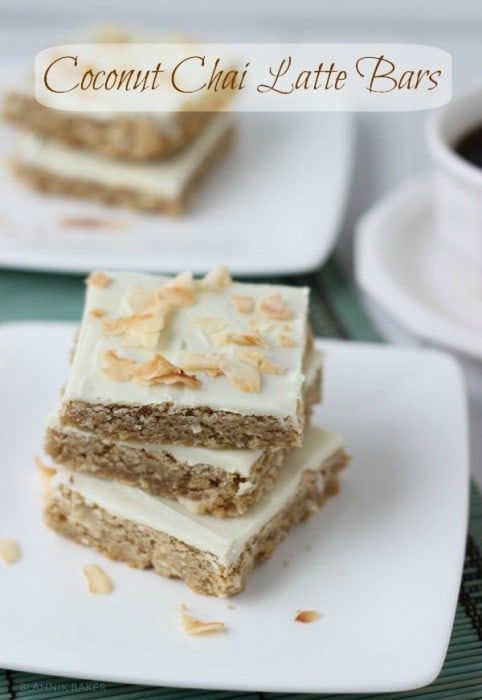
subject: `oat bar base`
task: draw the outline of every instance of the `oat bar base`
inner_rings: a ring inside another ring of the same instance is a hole
[[[326,480],[321,480],[318,471],[308,471],[304,473],[294,496],[257,534],[249,540],[237,561],[229,566],[223,565],[215,556],[192,547],[164,533],[117,517],[94,505],[88,505],[79,494],[63,486],[49,495],[44,513],[45,523],[58,533],[79,543],[93,548],[111,559],[122,561],[135,568],[154,568],[155,572],[163,576],[182,579],[194,592],[222,597],[227,597],[240,593],[244,588],[250,574],[258,562],[268,559],[293,525],[307,518],[322,505],[326,497],[338,492],[337,472],[347,464],[348,458],[344,450],[339,450],[324,463],[322,470]]]
[[[45,450],[55,463],[76,472],[85,473],[106,479],[114,480],[143,490],[152,495],[174,499],[185,498],[195,502],[198,513],[226,517],[242,514],[267,490],[271,487],[278,472],[284,461],[285,450],[266,450],[253,466],[249,481],[252,487],[247,493],[239,493],[241,486],[248,481],[239,475],[208,464],[191,465],[177,461],[166,452],[153,452],[140,448],[131,448],[99,438],[92,434],[75,434],[53,428],[47,430]]]
[[[130,441],[128,440],[182,444],[213,448],[244,448],[253,449],[269,447],[276,444],[282,446],[296,446],[301,445],[304,427],[303,401],[298,401],[297,416],[278,419],[272,416],[245,415],[224,411],[214,411],[207,407],[181,408],[171,403],[136,406],[120,404],[92,404],[81,401],[70,401],[63,406],[59,421],[65,425],[70,425],[84,431],[94,432],[117,441]]]
[[[280,448],[267,448],[254,464],[248,479],[236,474],[208,464],[198,464],[194,466],[178,461],[166,452],[131,447],[100,437],[94,433],[81,433],[54,427],[46,431],[45,450],[55,463],[71,470],[121,482],[141,489],[153,495],[175,499],[182,497],[196,502],[197,512],[222,517],[238,516],[259,500],[261,496],[272,488],[276,477],[286,457],[287,450]],[[305,409],[310,412],[313,405],[320,400],[320,371],[308,387],[305,396]]]
[[[90,150],[114,158],[138,161],[169,157],[186,147],[200,134],[217,112],[213,104],[213,111],[187,112],[180,112],[173,115],[172,122],[166,128],[155,119],[149,116],[118,116],[109,120],[99,120],[86,115],[68,113],[41,105],[32,97],[11,92],[5,99],[3,113],[5,119],[19,127],[43,136],[56,139],[72,147]]]
[[[152,495],[175,499],[186,498],[196,502],[197,512],[222,517],[241,515],[271,486],[284,460],[285,450],[266,450],[253,466],[249,479],[253,488],[247,493],[239,493],[240,487],[247,481],[238,474],[207,464],[191,465],[177,461],[166,452],[156,452],[128,447],[97,438],[92,434],[74,434],[51,428],[47,431],[45,450],[55,463],[77,472],[114,480],[143,490]]]
[[[120,206],[142,212],[165,214],[171,216],[177,216],[183,214],[189,207],[193,197],[201,182],[208,174],[213,166],[225,156],[231,149],[234,139],[234,127],[230,127],[202,162],[186,183],[182,192],[178,197],[170,199],[161,198],[157,195],[128,188],[110,187],[98,182],[81,179],[70,179],[40,168],[14,160],[11,164],[12,170],[19,178],[38,191],[52,195],[60,195],[97,202],[105,205]]]
[[[320,400],[322,369],[317,372],[315,381],[304,387],[302,400],[298,401],[296,415],[283,418],[266,415],[246,415],[225,411],[215,411],[207,407],[197,407],[181,408],[171,403],[142,405],[116,404],[94,404],[76,400],[69,401],[62,405],[59,417],[60,423],[87,432],[94,432],[113,441],[155,442],[181,444],[212,448],[244,448],[251,449],[279,447],[293,447],[301,445],[305,423],[305,402],[312,405]],[[312,346],[312,335],[308,330],[304,366]]]

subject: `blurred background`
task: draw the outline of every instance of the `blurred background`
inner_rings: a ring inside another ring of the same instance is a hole
[[[450,2],[403,0],[340,0],[246,0],[242,3],[228,3],[217,0],[178,0],[172,1],[140,0],[130,3],[113,0],[84,0],[80,3],[67,3],[60,0],[26,1],[5,0],[1,3],[0,42],[1,64],[18,63],[42,48],[59,42],[83,24],[100,21],[144,25],[161,34],[181,31],[207,41],[268,42],[296,41],[303,42],[395,42],[429,44],[446,49],[453,57],[454,94],[480,83],[482,12],[482,4],[477,0]],[[361,213],[381,196],[412,175],[427,169],[429,158],[424,139],[424,126],[428,113],[357,114],[356,157],[352,180],[353,184],[346,209],[339,249],[343,261],[349,266],[351,259],[353,227]]]
[[[453,57],[453,87],[455,96],[481,84],[482,46],[482,3],[478,0],[460,0],[456,2],[402,0],[343,0],[245,0],[241,3],[229,3],[216,0],[174,0],[170,1],[138,0],[131,2],[85,0],[75,3],[52,0],[35,1],[3,0],[0,6],[0,64],[7,73],[10,66],[29,66],[35,53],[42,48],[69,40],[69,36],[83,26],[99,22],[126,24],[149,28],[150,32],[162,35],[181,32],[204,41],[232,42],[369,42],[430,44],[447,50]],[[350,279],[355,280],[355,234],[360,216],[381,199],[418,174],[429,172],[433,168],[426,143],[425,126],[431,115],[426,112],[364,113],[354,115],[350,138],[349,155],[343,155],[349,174],[346,178],[347,192],[343,195],[336,221],[336,259]],[[480,339],[480,353],[466,353],[450,348],[463,364],[472,401],[471,408],[474,470],[482,484],[482,317],[467,323]],[[389,314],[384,313],[358,290],[359,295],[382,335],[393,342],[415,344],[431,342]],[[326,163],[320,158],[320,187],[329,180],[333,161]],[[475,317],[481,308],[481,291],[469,291]],[[453,308],[446,313],[457,332],[457,323],[468,326]],[[252,224],[256,227],[256,212],[252,212]],[[316,167],[309,176],[316,182]],[[326,115],[314,115],[322,123]]]

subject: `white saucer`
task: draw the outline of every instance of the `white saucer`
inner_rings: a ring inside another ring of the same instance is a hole
[[[461,263],[436,239],[432,217],[433,185],[431,178],[425,176],[414,180],[397,190],[375,206],[362,217],[357,228],[356,253],[356,276],[361,288],[396,319],[420,337],[482,360],[482,282],[469,277]]]
[[[239,128],[234,149],[201,185],[190,211],[184,217],[172,218],[161,215],[148,215],[61,197],[42,196],[16,181],[3,161],[12,149],[15,133],[5,127],[0,135],[0,266],[83,274],[94,268],[129,269],[150,272],[176,273],[187,268],[201,274],[217,264],[227,264],[234,274],[254,276],[304,273],[317,268],[330,254],[338,236],[352,165],[352,114],[259,113],[238,115]],[[112,226],[103,229],[65,227],[63,219],[98,219]]]
[[[193,594],[182,583],[112,562],[49,531],[42,522],[40,489],[32,458],[40,452],[45,421],[68,371],[67,359],[75,329],[74,324],[29,323],[0,327],[0,443],[3,449],[0,476],[0,537],[19,541],[23,558],[9,568],[0,563],[0,667],[98,680],[186,687],[310,693],[360,693],[408,690],[428,684],[439,674],[450,636],[461,577],[466,533],[468,490],[467,423],[461,375],[455,362],[443,353],[350,342],[316,341],[326,353],[326,402],[314,413],[313,422],[341,432],[354,459],[344,475],[341,493],[305,524],[295,527],[270,560],[256,569],[243,593],[232,600],[233,610],[226,601]],[[226,621],[228,632],[205,638],[189,637],[183,632],[178,612],[183,602],[201,619]],[[111,596],[89,597],[82,575],[82,566],[95,562],[101,564],[116,584]],[[323,614],[321,620],[308,626],[292,621],[299,608],[314,608]]]

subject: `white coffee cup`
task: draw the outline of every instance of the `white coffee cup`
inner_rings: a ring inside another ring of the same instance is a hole
[[[429,147],[436,166],[435,179],[435,225],[436,233],[445,246],[462,261],[469,275],[475,274],[479,279],[482,274],[482,170],[457,154],[454,148],[461,138],[475,128],[482,125],[482,86],[453,100],[448,105],[437,111],[429,121],[427,134]]]

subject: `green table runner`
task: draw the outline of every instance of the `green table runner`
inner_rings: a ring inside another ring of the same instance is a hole
[[[395,700],[445,700],[449,698],[460,700],[482,700],[482,497],[474,487],[471,496],[471,515],[463,578],[452,636],[446,660],[439,678],[432,684],[421,690],[404,693],[355,696],[361,700],[389,698]],[[270,699],[281,698],[345,698],[349,696],[315,696],[255,693],[219,692],[188,689],[157,688],[56,678],[0,669],[0,700],[19,698],[39,699],[62,698],[125,698],[131,700],[154,698],[165,700],[222,700],[230,698]],[[74,320],[80,317],[83,293],[83,281],[79,277],[5,271],[0,271],[0,322],[26,320]],[[320,271],[306,276],[282,278],[278,282],[309,285],[312,291],[311,308],[311,319],[316,335],[321,336],[367,341],[381,340],[359,303],[356,292],[342,275],[335,263],[331,262]]]

